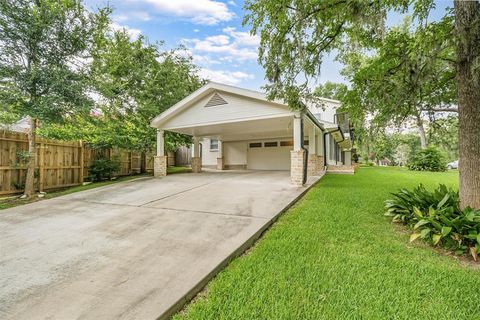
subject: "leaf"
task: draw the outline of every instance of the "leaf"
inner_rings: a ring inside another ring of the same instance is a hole
[[[447,193],[442,200],[438,203],[437,208],[441,208],[448,200],[450,196],[448,193]]]
[[[413,213],[417,216],[421,218],[423,218],[423,214],[417,207],[413,207]]]
[[[416,229],[424,225],[429,223],[429,221],[427,220],[423,219],[419,221],[415,224],[414,229]]]
[[[478,244],[480,245],[480,233],[478,234],[476,239]]]
[[[427,238],[431,231],[431,229],[430,228],[426,228],[422,230],[421,231],[420,235],[422,239],[423,239]]]
[[[440,234],[434,234],[432,237],[433,244],[436,245],[439,243],[442,237],[442,235]]]
[[[410,237],[410,242],[412,242],[419,238],[420,237],[420,233],[413,233]]]
[[[444,238],[446,236],[451,232],[452,228],[450,227],[444,226],[443,228],[442,226],[441,233]],[[479,242],[480,244],[480,241]]]
[[[429,207],[428,211],[429,215],[429,217],[431,217],[435,216],[436,212],[434,208],[433,207]]]
[[[470,247],[469,250],[470,250],[470,254],[471,254],[475,262],[476,262],[478,258],[477,251],[475,247]]]

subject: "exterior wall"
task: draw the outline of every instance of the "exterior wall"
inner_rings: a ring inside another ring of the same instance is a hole
[[[336,114],[336,110],[342,105],[338,102],[328,101],[324,101],[318,105],[313,105],[308,107],[308,108],[315,116],[321,120],[322,120],[334,123],[334,115]]]
[[[234,142],[224,142],[223,147],[225,166],[226,169],[247,169],[247,153],[248,141],[236,141]]]
[[[308,160],[307,173],[309,176],[312,175],[317,175],[320,173],[318,167],[317,160],[318,162],[318,156],[315,154],[310,154],[309,152],[308,156]]]
[[[284,114],[292,114],[287,106],[283,106],[266,101],[261,101],[247,97],[232,94],[220,91],[215,91],[228,103],[222,105],[207,107],[205,106],[215,93],[210,94],[194,103],[191,107],[169,120],[164,129],[192,126],[196,126],[208,123],[222,122],[232,120],[248,119],[254,117],[279,115]]]
[[[217,158],[219,157],[219,153],[218,150],[210,150],[210,139],[208,138],[202,138],[200,142],[202,145],[201,149],[202,165],[208,167],[216,167],[217,165]]]
[[[293,146],[287,146],[283,147],[279,146],[277,147],[247,148],[247,168],[257,170],[288,170],[290,167],[290,152],[293,148]],[[262,140],[254,141],[249,142],[271,142],[276,141],[280,143],[280,141],[291,140],[291,138],[286,138],[282,139],[277,139]]]

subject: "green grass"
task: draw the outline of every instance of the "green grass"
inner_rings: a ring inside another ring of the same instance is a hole
[[[178,166],[167,167],[167,174],[185,173],[188,173],[192,171],[190,167]]]
[[[423,244],[409,244],[409,235],[383,215],[383,201],[401,187],[412,188],[421,182],[431,189],[439,183],[457,187],[458,172],[433,173],[413,172],[391,168],[360,168],[356,175],[327,175],[296,205],[284,214],[247,254],[236,259],[209,284],[204,292],[174,318],[179,319],[478,319],[480,315],[480,270],[453,257],[445,255]]]

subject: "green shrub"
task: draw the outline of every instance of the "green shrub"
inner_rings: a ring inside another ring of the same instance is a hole
[[[441,171],[446,171],[446,162],[440,151],[434,147],[429,147],[423,150],[422,150],[411,157],[408,162],[407,166],[410,170],[419,171],[432,171],[436,172]]]
[[[461,210],[459,206],[459,197],[458,192],[441,185],[432,192],[427,191],[422,184],[412,191],[402,189],[397,193],[393,194],[394,198],[385,202],[386,211],[385,215],[392,216],[394,222],[401,222],[408,226],[412,227],[413,231],[410,238],[410,242],[420,238],[434,245],[441,245],[447,249],[454,251],[457,254],[463,254],[468,250],[475,260],[480,252],[480,210],[468,208]]]
[[[109,158],[98,158],[100,159],[95,159],[89,168],[89,172],[91,180],[96,181],[100,181],[111,178],[114,172],[119,171],[121,167],[120,162],[117,158],[107,159]]]

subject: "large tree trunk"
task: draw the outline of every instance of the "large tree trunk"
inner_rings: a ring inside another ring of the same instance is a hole
[[[421,145],[421,149],[426,149],[428,145],[427,142],[426,134],[423,123],[423,120],[418,114],[416,118],[416,122],[420,138]]]
[[[34,179],[35,181],[35,173],[36,151],[36,137],[37,119],[36,119],[30,117],[30,126],[28,134],[28,147],[29,159],[27,167],[27,171],[25,184],[24,195],[27,197],[31,197],[35,192]]]
[[[457,76],[459,119],[459,150],[460,156],[459,160],[460,182],[460,199],[462,208],[469,206],[475,208],[480,208],[480,3],[477,1],[455,1],[454,5],[455,11],[455,28],[458,41],[457,53],[458,55]]]

